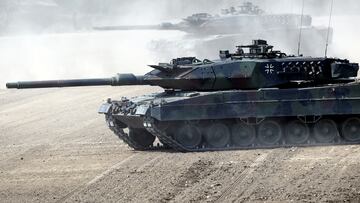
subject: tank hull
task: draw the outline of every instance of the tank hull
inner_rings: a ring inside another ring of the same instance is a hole
[[[239,149],[323,145],[360,143],[360,121],[358,117],[360,113],[360,84],[356,82],[345,85],[332,85],[320,87],[288,89],[265,89],[244,91],[240,90],[209,92],[169,92],[145,96],[130,100],[114,101],[104,104],[101,112],[117,122],[111,126],[121,131],[122,137],[127,136],[124,129],[140,129],[159,139],[164,145],[179,151],[206,151]],[[153,149],[152,145],[136,148],[144,150]]]

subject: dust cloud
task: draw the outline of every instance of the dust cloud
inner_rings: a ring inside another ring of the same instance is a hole
[[[148,50],[148,43],[154,39],[160,40],[165,37],[169,40],[175,39],[183,34],[179,33],[169,32],[161,33],[158,31],[147,31],[145,37],[143,32],[129,31],[128,32],[82,33],[47,34],[41,35],[6,37],[0,38],[0,52],[2,56],[0,63],[1,71],[0,80],[3,85],[5,81],[26,80],[60,79],[73,78],[100,77],[110,77],[120,72],[127,73],[143,74],[151,69],[146,66],[148,64],[156,64],[156,56]]]
[[[91,25],[104,24],[110,24],[114,25],[123,24],[156,24],[169,21],[176,22],[187,16],[197,12],[220,13],[221,8],[240,5],[242,1],[231,0],[227,1],[209,0],[160,0],[148,1],[144,0],[124,1],[109,0],[105,1],[86,1],[82,0],[72,1],[39,0],[35,1],[20,0],[21,4],[5,4],[13,1],[2,0],[0,4],[0,65],[0,88],[4,88],[7,81],[100,77],[109,77],[119,72],[128,73],[143,74],[150,70],[146,65],[169,61],[173,57],[197,55],[201,58],[208,56],[215,57],[221,47],[216,47],[204,51],[199,41],[210,41],[213,36],[197,39],[189,38],[186,33],[179,31],[116,31],[104,32],[91,30]],[[334,31],[332,42],[329,47],[329,56],[349,59],[360,63],[360,38],[359,40],[360,29],[357,25],[360,19],[360,4],[357,0],[335,1],[334,13],[331,25]],[[252,1],[268,13],[300,13],[302,0],[254,0]],[[305,14],[313,15],[313,25],[327,27],[330,4],[331,0],[305,0]],[[304,43],[312,39],[303,39]]]

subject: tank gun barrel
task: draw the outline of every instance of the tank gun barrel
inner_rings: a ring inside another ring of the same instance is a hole
[[[14,88],[18,89],[37,88],[44,88],[65,87],[88,86],[114,86],[137,85],[144,85],[143,76],[136,76],[132,74],[117,74],[116,76],[109,78],[86,79],[80,79],[60,80],[56,80],[34,81],[29,81],[11,82],[6,84],[6,87],[10,89]]]
[[[104,31],[123,30],[176,30],[180,29],[177,25],[170,23],[161,23],[163,24],[153,25],[129,25],[111,26],[94,26],[93,29],[95,30]]]
[[[159,30],[163,28],[159,25],[125,25],[123,26],[96,26],[92,28],[95,30],[107,31],[116,30]]]

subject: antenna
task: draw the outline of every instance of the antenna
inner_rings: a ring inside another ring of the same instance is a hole
[[[302,8],[301,15],[300,30],[299,34],[298,49],[298,57],[300,54],[301,42],[302,34],[302,30],[303,20],[304,10],[305,2],[306,1],[302,0]]]
[[[332,17],[333,8],[334,0],[332,0],[331,4],[330,13],[328,26],[327,35],[326,43],[325,52],[325,58],[327,58],[327,54],[329,42],[330,30],[331,23]]]

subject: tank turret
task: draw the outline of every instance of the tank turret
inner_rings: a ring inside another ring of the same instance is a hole
[[[283,88],[300,86],[301,87],[326,84],[345,83],[353,81],[357,74],[359,68],[357,64],[351,63],[347,60],[332,58],[321,58],[288,56],[280,51],[273,50],[273,46],[268,45],[265,40],[254,40],[251,45],[246,45],[238,46],[234,54],[226,50],[220,52],[220,60],[200,60],[194,57],[185,57],[173,59],[170,63],[160,63],[157,65],[150,65],[154,70],[142,76],[136,76],[132,74],[118,74],[114,77],[110,78],[42,81],[33,81],[10,83],[6,84],[8,88],[36,88],[59,87],[82,86],[93,86],[108,85],[112,86],[135,85],[148,85],[159,86],[166,89],[208,91],[237,89]]]
[[[250,2],[244,2],[242,5],[238,6],[238,9],[234,7],[230,7],[229,9],[222,9],[222,10],[221,14],[226,15],[231,15],[238,14],[236,15],[243,14],[258,15],[266,13],[265,12],[265,11],[261,9],[257,6]]]

